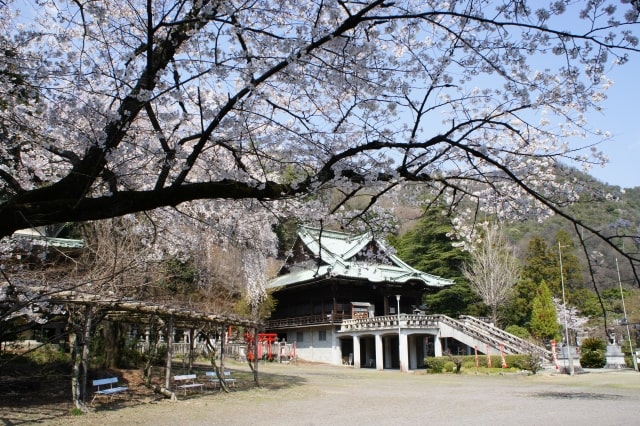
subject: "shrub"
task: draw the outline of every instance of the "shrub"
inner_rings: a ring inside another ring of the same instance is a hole
[[[476,368],[475,361],[476,360],[469,361],[467,360],[463,362],[462,367],[463,369],[468,370],[472,370]]]
[[[585,368],[601,368],[605,366],[606,362],[606,356],[604,351],[596,350],[581,350],[580,362],[581,366]]]
[[[606,343],[603,339],[594,337],[588,337],[583,340],[581,344],[581,351],[599,351],[606,352]]]
[[[534,374],[541,369],[542,361],[541,357],[535,354],[523,354],[519,355],[507,355],[506,358],[507,365],[521,370],[525,370],[530,372]]]
[[[440,373],[443,371],[445,363],[447,359],[443,357],[426,357],[424,361],[425,363],[426,368],[432,372],[433,373]]]
[[[510,325],[504,330],[507,332],[523,339],[527,340],[531,337],[529,331],[525,328],[521,326],[515,325]]]
[[[450,361],[446,361],[443,367],[444,371],[449,372],[454,372],[456,369],[456,365],[454,362]]]
[[[591,337],[589,338],[585,338],[582,342],[581,348],[580,363],[583,368],[601,368],[605,366],[606,362],[606,342],[600,338]]]
[[[27,353],[26,358],[33,362],[37,364],[45,364],[68,361],[69,357],[59,345],[53,344],[45,344]]]

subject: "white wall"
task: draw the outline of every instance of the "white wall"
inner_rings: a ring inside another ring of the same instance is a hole
[[[296,342],[296,352],[298,359],[316,362],[321,362],[340,365],[341,361],[340,345],[333,327],[311,327],[292,330],[287,333],[287,342],[290,343]],[[320,340],[320,332],[324,331],[325,336],[325,340]],[[302,342],[297,339],[298,333],[302,333]]]

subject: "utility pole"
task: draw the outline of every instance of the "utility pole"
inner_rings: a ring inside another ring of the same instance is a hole
[[[567,312],[564,281],[563,274],[562,255],[560,242],[558,242],[559,255],[560,271],[561,284],[562,292],[563,306],[564,316],[565,336],[567,347],[567,353],[569,365],[569,373],[572,377],[575,373],[574,371],[573,360],[569,338],[568,324],[567,317]]]

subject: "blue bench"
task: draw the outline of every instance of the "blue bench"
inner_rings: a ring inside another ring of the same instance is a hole
[[[185,375],[174,375],[174,382],[177,388],[183,390],[186,396],[188,389],[193,389],[200,388],[200,391],[202,391],[205,384],[196,382],[196,374],[189,374]]]
[[[215,371],[207,371],[205,374],[208,380],[213,386],[214,388],[220,386],[220,382]],[[224,380],[227,385],[235,387],[236,379],[231,377],[231,371],[224,371]]]
[[[119,379],[116,377],[111,377],[109,378],[99,379],[93,380],[92,385],[97,388],[94,392],[94,395],[92,401],[99,396],[106,396],[110,399],[113,395],[129,391],[128,386],[118,386]]]

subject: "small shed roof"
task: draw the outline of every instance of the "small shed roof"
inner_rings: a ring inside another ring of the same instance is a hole
[[[269,282],[268,287],[272,289],[305,283],[328,277],[365,280],[376,283],[385,282],[403,283],[408,282],[422,282],[425,287],[439,288],[453,284],[452,280],[423,272],[413,268],[391,253],[382,242],[374,238],[370,232],[357,235],[303,226],[299,228],[293,254],[287,259],[278,276]]]

